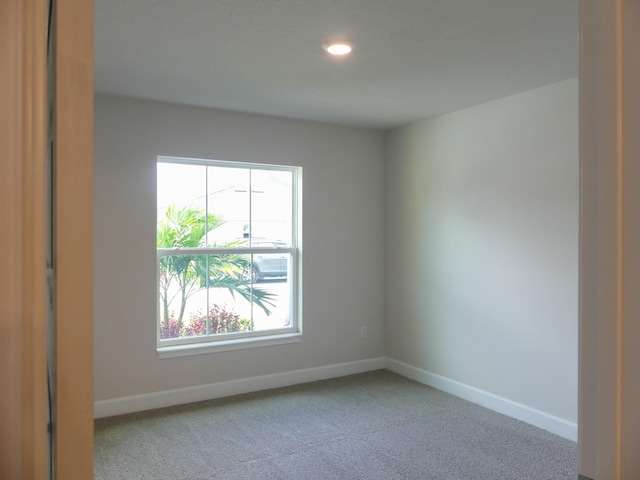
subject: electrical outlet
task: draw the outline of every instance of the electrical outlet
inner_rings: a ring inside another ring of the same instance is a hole
[[[361,329],[361,339],[366,339],[368,336],[367,326],[362,326]]]

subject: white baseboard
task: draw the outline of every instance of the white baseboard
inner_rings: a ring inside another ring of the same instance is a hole
[[[577,442],[577,424],[482,390],[410,365],[388,358],[386,368],[403,376],[472,402],[492,410],[525,422],[548,431],[562,437]]]
[[[567,439],[577,442],[577,424],[482,390],[404,363],[390,358],[381,357],[365,360],[312,368],[216,383],[129,396],[94,402],[94,417],[99,418],[218,398],[268,389],[289,386],[308,382],[333,378],[385,368],[406,377],[543,429]]]
[[[331,365],[229,381],[170,390],[148,393],[98,401],[94,402],[94,417],[99,418],[171,406],[275,388],[338,377],[386,368],[387,360],[384,356],[365,360]]]

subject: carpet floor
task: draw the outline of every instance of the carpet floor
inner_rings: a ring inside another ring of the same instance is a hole
[[[95,480],[102,480],[285,480],[346,479],[387,480],[402,479],[441,480],[575,480],[577,473],[576,443],[384,370],[169,408],[95,420]]]

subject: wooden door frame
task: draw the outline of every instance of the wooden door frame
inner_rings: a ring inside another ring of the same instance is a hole
[[[579,468],[581,478],[599,480],[623,480],[640,478],[640,457],[637,453],[640,443],[640,377],[637,372],[640,364],[640,257],[636,251],[640,241],[640,150],[640,59],[637,52],[640,45],[640,0],[581,0],[580,144],[581,158],[580,294],[579,375]]]
[[[45,118],[46,92],[46,47],[47,3],[39,0],[4,0],[0,5],[0,70],[3,74],[0,80],[0,142],[3,158],[0,177],[0,223],[2,227],[0,247],[3,257],[3,271],[0,277],[0,329],[0,444],[0,478],[15,479],[44,479],[47,471],[46,308],[45,178],[46,124]]]
[[[0,385],[0,479],[43,480],[48,476],[47,441],[47,283],[46,279],[47,237],[47,52],[48,0],[3,0],[0,4],[0,117],[0,142],[3,160],[0,178],[0,223],[3,227],[0,243],[3,260],[3,273],[0,277]],[[57,0],[56,111],[56,247],[57,268],[56,277],[57,355],[56,474],[57,479],[93,479],[93,290],[92,284],[93,122],[93,5],[91,0]]]
[[[55,457],[56,479],[93,479],[93,17],[93,0],[56,0],[55,117],[55,205],[56,337],[56,425],[55,433],[56,453]]]

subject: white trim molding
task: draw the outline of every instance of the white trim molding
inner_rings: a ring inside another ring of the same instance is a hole
[[[522,421],[570,440],[577,441],[577,424],[541,411],[460,382],[404,363],[393,359],[387,359],[387,369],[403,376],[456,396],[497,412]]]
[[[302,342],[302,333],[287,333],[276,335],[265,335],[253,337],[244,337],[223,341],[214,341],[206,343],[192,343],[163,346],[157,348],[157,352],[160,359],[172,358],[202,354],[206,354],[227,351],[254,348]]]
[[[577,440],[577,424],[482,390],[401,362],[390,358],[380,357],[365,360],[343,363],[215,383],[96,401],[94,407],[94,418],[100,418],[219,398],[269,389],[283,387],[382,369],[387,369],[403,376],[472,402],[495,411],[517,419],[573,441]]]
[[[387,361],[385,356],[371,359],[291,371],[216,383],[148,393],[98,401],[94,405],[94,417],[99,418],[189,403],[247,393],[274,388],[284,387],[314,381],[334,378],[386,368]]]

